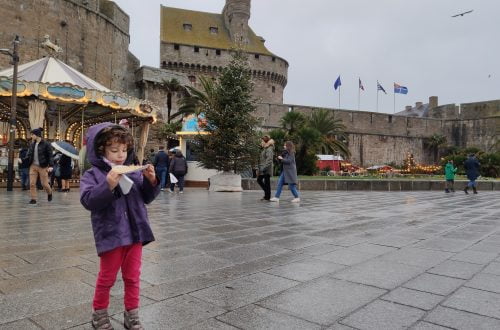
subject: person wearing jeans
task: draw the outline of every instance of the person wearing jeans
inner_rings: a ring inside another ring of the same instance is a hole
[[[257,182],[264,192],[264,196],[261,200],[269,201],[271,197],[271,188],[270,179],[273,173],[273,166],[274,150],[273,152],[274,144],[274,140],[270,139],[269,135],[262,136],[262,141],[261,145],[262,149],[259,160]]]
[[[465,194],[468,194],[468,188],[472,188],[474,194],[477,194],[477,184],[476,180],[480,175],[479,169],[480,171],[480,164],[478,160],[475,156],[474,154],[470,154],[468,158],[464,163],[464,167],[466,171],[466,175],[469,181],[467,185],[464,189]]]
[[[154,166],[157,174],[160,179],[160,190],[162,191],[165,189],[166,185],[168,172],[169,162],[169,158],[167,154],[165,153],[164,148],[165,147],[161,146],[160,145],[158,153],[156,153],[153,163]]]
[[[273,202],[278,202],[282,191],[283,186],[285,183],[289,185],[289,188],[295,198],[291,201],[295,203],[300,202],[299,194],[297,190],[297,173],[295,159],[295,150],[293,142],[287,141],[284,146],[285,150],[281,156],[278,156],[278,160],[282,163],[282,170],[277,186],[276,190],[275,197],[269,200]]]

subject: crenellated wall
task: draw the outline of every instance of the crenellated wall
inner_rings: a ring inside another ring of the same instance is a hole
[[[435,134],[445,135],[449,145],[464,147],[476,147],[488,151],[492,149],[499,137],[500,125],[500,101],[489,101],[469,104],[463,104],[459,106],[449,105],[431,109],[429,114],[434,117],[409,117],[379,113],[347,110],[329,109],[335,113],[335,118],[342,120],[348,134],[348,141],[353,163],[364,166],[368,166],[393,162],[402,163],[409,151],[418,163],[429,163],[433,161],[430,152],[424,147],[424,139]],[[280,120],[288,111],[297,111],[309,116],[315,107],[281,104],[263,104],[258,105],[256,115],[260,120],[264,129],[271,129],[280,127]]]
[[[54,56],[108,88],[134,94],[135,85],[130,83],[130,73],[138,69],[139,65],[138,61],[128,50],[130,40],[129,31],[129,16],[118,7],[113,1],[103,0],[0,0],[0,48],[9,48],[16,34],[20,36],[21,41],[19,48],[21,64],[47,56]],[[54,53],[42,46],[45,34],[49,36],[51,41],[64,49],[62,53]],[[0,55],[0,69],[10,66],[8,57]]]

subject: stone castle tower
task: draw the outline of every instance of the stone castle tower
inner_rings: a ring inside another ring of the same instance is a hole
[[[194,87],[199,87],[199,76],[206,76],[216,77],[221,69],[226,66],[231,60],[232,49],[242,47],[247,54],[254,84],[254,96],[262,102],[283,104],[283,92],[287,82],[288,61],[272,53],[266,48],[264,38],[257,36],[248,24],[250,16],[251,0],[227,0],[221,14],[201,12],[161,6],[160,61],[160,68],[183,75]]]
[[[248,22],[250,18],[250,0],[227,0],[224,8],[222,13],[224,20],[225,25],[228,29],[232,40],[236,43],[240,43],[245,45],[249,43],[248,36]]]

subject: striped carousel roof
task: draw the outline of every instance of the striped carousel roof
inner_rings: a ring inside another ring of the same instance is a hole
[[[33,81],[52,84],[59,83],[69,83],[83,88],[97,90],[104,92],[109,92],[110,90],[102,85],[86,76],[58,59],[51,57],[47,57],[23,64],[18,67],[18,79],[28,82]],[[4,76],[12,78],[13,73],[13,69],[11,68],[0,71],[0,76]]]

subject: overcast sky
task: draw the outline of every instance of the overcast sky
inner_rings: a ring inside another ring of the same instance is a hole
[[[439,104],[462,103],[500,99],[500,0],[422,0],[414,1],[390,0],[253,0],[252,4],[250,26],[258,35],[264,36],[268,50],[289,61],[288,83],[284,96],[284,103],[313,106],[338,107],[339,96],[332,86],[337,77],[341,75],[341,108],[358,109],[358,76],[366,89],[361,94],[361,110],[376,111],[376,80],[380,82],[388,94],[379,93],[379,112],[393,113],[393,82],[408,87],[408,95],[396,95],[396,107],[397,111],[418,101],[428,102],[428,96],[439,96]],[[226,0],[115,0],[130,16],[131,50],[140,60],[142,65],[159,67],[160,5],[202,11],[220,13]],[[472,13],[454,19],[451,15],[472,9]]]

